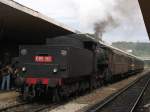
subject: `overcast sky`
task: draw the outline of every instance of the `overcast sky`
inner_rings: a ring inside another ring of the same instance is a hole
[[[138,2],[138,0],[14,0],[24,5],[42,13],[58,21],[82,32],[87,33],[94,33],[94,27],[95,23],[99,23],[100,24],[105,22],[108,23],[103,29],[103,40],[107,42],[122,41],[147,42],[149,41],[148,37],[143,20],[143,19],[140,8]],[[112,21],[111,23],[109,20],[110,16]]]

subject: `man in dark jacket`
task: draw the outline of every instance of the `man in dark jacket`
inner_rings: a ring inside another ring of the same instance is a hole
[[[11,67],[12,66],[8,65],[6,67],[2,69],[2,80],[1,89],[4,90],[5,86],[5,82],[6,84],[6,90],[10,90],[10,76],[12,73],[13,72]]]

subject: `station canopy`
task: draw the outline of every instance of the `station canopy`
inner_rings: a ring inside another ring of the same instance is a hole
[[[147,30],[149,37],[150,40],[150,0],[139,0],[139,2],[142,12],[144,19]]]
[[[45,40],[45,38],[49,38],[51,37],[64,35],[76,33],[77,31],[66,26],[60,23],[59,23],[52,19],[43,15],[40,13],[24,6],[11,0],[0,0],[0,43],[1,45],[19,44],[43,43]]]

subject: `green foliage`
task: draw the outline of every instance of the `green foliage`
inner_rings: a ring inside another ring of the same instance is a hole
[[[140,57],[150,57],[150,43],[136,42],[115,42],[111,44],[113,45],[111,46],[113,46],[125,51],[130,50],[132,50],[132,54],[137,56]]]

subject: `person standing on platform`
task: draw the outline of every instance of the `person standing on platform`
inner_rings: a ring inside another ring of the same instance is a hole
[[[5,82],[6,84],[6,90],[10,90],[10,75],[11,75],[13,71],[10,65],[7,65],[2,71],[2,79],[1,90],[4,90],[5,88]]]

